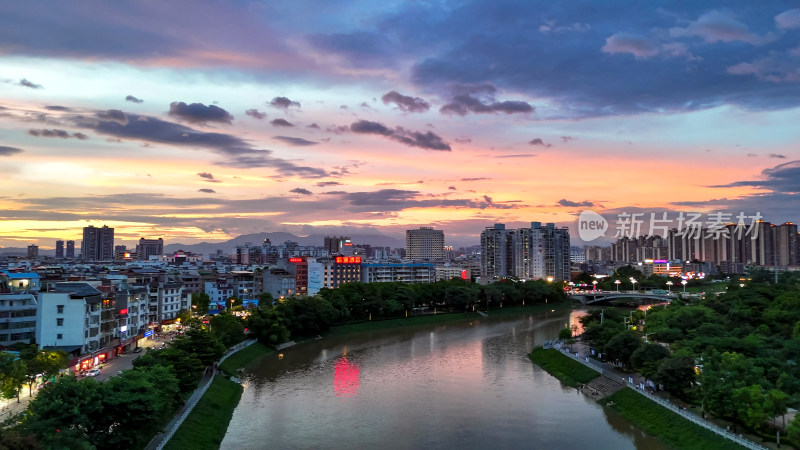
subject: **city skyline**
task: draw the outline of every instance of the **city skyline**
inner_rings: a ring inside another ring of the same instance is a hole
[[[119,243],[162,237],[166,243],[214,242],[257,232],[341,235],[374,231],[396,237],[421,226],[443,230],[447,244],[475,246],[483,229],[497,222],[517,229],[537,221],[569,226],[573,237],[578,213],[587,208],[604,214],[723,210],[761,214],[774,223],[799,222],[800,138],[800,11],[780,3],[719,2],[696,5],[669,2],[648,10],[625,3],[563,5],[557,2],[382,3],[367,8],[345,1],[334,3],[84,3],[44,2],[0,5],[0,84],[4,93],[0,105],[0,247],[54,246],[56,240],[78,240],[84,226],[111,226]]]

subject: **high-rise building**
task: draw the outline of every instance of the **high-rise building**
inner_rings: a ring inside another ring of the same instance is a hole
[[[551,223],[543,225],[539,222],[531,222],[531,227],[514,230],[506,230],[504,224],[497,224],[484,230],[481,235],[481,277],[492,278],[514,276],[520,279],[537,279],[570,280],[570,236],[567,228],[557,228]]]
[[[150,239],[140,238],[139,242],[136,248],[136,252],[139,260],[149,260],[151,256],[161,256],[163,252],[164,243],[162,238],[156,239]]]
[[[411,260],[420,261],[439,261],[444,260],[444,232],[441,230],[436,230],[431,227],[420,227],[419,229],[409,230],[406,231],[406,258]]]
[[[58,258],[64,258],[64,241],[62,240],[57,240],[56,242],[55,257]]]
[[[340,253],[345,244],[350,243],[350,238],[343,236],[339,237],[335,236],[326,236],[324,239],[324,246],[330,255],[336,254]]]
[[[34,244],[27,246],[27,255],[28,259],[34,259],[38,257],[39,251],[38,246]]]
[[[67,240],[69,241],[66,241],[66,251],[65,256],[68,260],[69,259],[75,258],[75,241],[71,240]]]
[[[83,238],[81,250],[81,259],[89,261],[109,261],[114,259],[114,228],[110,228],[105,225],[100,228],[92,226],[85,227],[83,230]]]
[[[778,266],[798,265],[797,244],[797,239],[798,233],[796,224],[789,222],[774,227],[775,233],[775,241],[777,262]]]
[[[774,266],[776,263],[774,249],[775,251],[774,240],[774,226],[769,222],[759,220],[755,225],[751,235],[744,238],[752,240],[751,255],[751,263],[757,266]]]

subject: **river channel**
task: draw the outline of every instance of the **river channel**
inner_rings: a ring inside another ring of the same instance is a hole
[[[227,449],[463,449],[467,448],[540,449],[659,449],[666,448],[612,411],[605,410],[575,389],[563,387],[560,382],[530,362],[526,354],[549,338],[554,338],[565,324],[573,325],[582,310],[567,311],[487,318],[473,321],[349,334],[303,343],[261,359],[243,375],[244,392],[220,448]]]

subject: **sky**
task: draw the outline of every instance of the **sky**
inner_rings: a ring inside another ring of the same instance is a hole
[[[496,223],[519,228],[535,221],[575,227],[579,212],[589,209],[609,217],[624,212],[701,212],[758,213],[773,223],[800,220],[800,8],[791,1],[662,2],[522,1],[182,1],[0,2],[0,247],[40,246],[53,249],[56,238],[80,240],[83,226],[112,226],[118,243],[161,237],[168,243],[213,242],[257,232],[288,231],[296,234],[376,232],[402,238],[404,230],[428,225],[445,231],[446,244],[477,245],[481,230]]]

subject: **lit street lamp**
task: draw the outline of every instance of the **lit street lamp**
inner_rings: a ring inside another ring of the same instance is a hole
[[[635,291],[635,285],[637,282],[638,281],[632,278],[630,280],[632,284],[632,290]]]
[[[619,280],[615,280],[616,288],[617,292],[619,292],[619,286],[621,283],[621,281]]]
[[[671,281],[667,281],[666,284],[668,287],[668,293],[671,294],[671,287],[673,284],[673,282]]]
[[[592,281],[593,287],[593,291],[596,291],[597,280],[593,280],[595,281]]]
[[[685,295],[686,291],[686,286],[688,282],[686,280],[682,280],[681,283],[683,286],[683,292]]]

